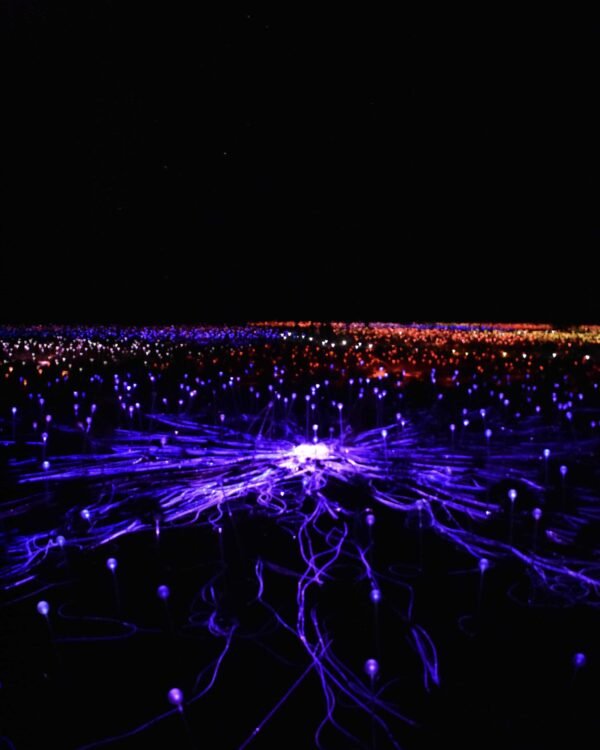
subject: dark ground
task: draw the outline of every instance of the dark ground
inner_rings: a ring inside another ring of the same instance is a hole
[[[407,602],[398,586],[384,585],[378,620],[378,647],[374,639],[373,612],[366,593],[337,571],[335,583],[324,587],[320,599],[335,637],[334,650],[360,673],[365,653],[378,653],[384,677],[400,677],[392,693],[405,713],[423,726],[398,730],[396,738],[406,748],[428,748],[442,743],[465,748],[506,747],[528,749],[552,746],[557,735],[568,737],[572,747],[586,747],[599,728],[597,714],[588,709],[597,685],[597,612],[585,606],[527,608],[507,595],[526,597],[530,588],[526,577],[511,568],[493,571],[487,580],[481,621],[474,636],[460,630],[458,618],[475,613],[478,573],[453,573],[472,567],[472,562],[426,534],[424,542],[425,574],[409,571],[417,557],[414,531],[403,528],[398,519],[379,512],[376,533],[378,563],[393,562],[410,568],[405,580],[416,588],[415,619],[429,630],[440,655],[441,687],[428,694],[423,690],[420,664],[405,640],[407,629],[393,612]],[[189,695],[198,672],[217,655],[222,643],[201,629],[184,628],[195,593],[219,567],[219,547],[214,533],[193,530],[165,532],[158,551],[151,533],[69,561],[69,569],[57,575],[57,586],[44,594],[68,619],[51,616],[55,645],[51,645],[43,619],[35,613],[35,597],[3,609],[2,618],[4,730],[18,750],[49,745],[70,750],[89,741],[126,730],[168,709],[166,690],[177,684]],[[307,662],[295,640],[282,633],[236,642],[225,662],[214,689],[186,712],[197,747],[237,748],[304,670]],[[258,555],[284,565],[298,566],[287,535],[258,516],[234,518],[241,551],[230,528],[226,528],[225,539],[230,613],[247,629],[258,629],[267,622],[266,613],[245,603],[255,594],[254,559]],[[314,731],[324,712],[319,681],[311,674],[253,743],[257,749],[284,745],[293,739],[295,748],[312,748]],[[133,738],[109,746],[117,748],[191,747],[176,715]],[[269,598],[284,612],[294,613],[293,582],[267,576]],[[111,552],[118,556],[122,615],[118,615],[105,559]],[[147,631],[130,638],[88,643],[85,637],[119,635],[121,618]],[[170,608],[173,631],[155,594],[156,584],[169,582],[173,592]],[[355,712],[339,711],[349,728],[368,737],[370,728]],[[575,676],[570,660],[577,649],[587,652],[589,665]],[[332,737],[328,748],[352,747],[341,738]],[[85,616],[114,618],[106,622],[86,622]],[[380,736],[376,747],[389,747]]]

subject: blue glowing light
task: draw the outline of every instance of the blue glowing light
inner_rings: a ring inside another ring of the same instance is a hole
[[[164,601],[168,600],[170,596],[170,590],[168,586],[166,585],[160,585],[157,589],[157,594],[158,598]]]

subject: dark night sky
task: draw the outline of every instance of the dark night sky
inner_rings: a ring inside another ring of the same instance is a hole
[[[79,320],[184,321],[268,317],[391,319],[505,319],[600,320],[596,278],[588,266],[599,245],[596,105],[599,50],[597,31],[582,20],[574,28],[560,19],[459,16],[395,17],[348,10],[327,16],[297,4],[282,14],[264,15],[250,7],[237,13],[216,2],[190,16],[191,3],[134,6],[126,2],[7,0],[0,24],[4,125],[0,320]]]

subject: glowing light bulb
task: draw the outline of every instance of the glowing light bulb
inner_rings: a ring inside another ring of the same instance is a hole
[[[168,695],[167,695],[169,703],[176,707],[180,710],[182,710],[182,705],[184,700],[184,696],[182,690],[178,688],[174,687],[168,691]]]
[[[574,654],[572,661],[575,669],[579,669],[585,666],[587,661],[586,655],[581,652],[577,652],[579,653]]]
[[[157,589],[157,594],[158,598],[164,601],[168,600],[170,596],[170,590],[168,586],[166,585],[160,585]]]
[[[486,558],[481,558],[479,561],[479,568],[482,574],[483,573],[489,568],[489,560]]]
[[[372,588],[370,594],[370,598],[373,603],[377,603],[381,601],[382,596],[380,590],[376,588]]]
[[[106,560],[106,565],[109,570],[114,573],[117,568],[118,563],[116,559],[117,558],[111,557]]]
[[[37,607],[37,612],[41,615],[45,617],[47,617],[49,613],[50,609],[49,603],[44,600],[42,600],[38,602]]]
[[[379,671],[379,665],[376,659],[368,659],[365,663],[364,668],[367,675],[373,679],[376,677]]]
[[[509,489],[508,492],[508,497],[511,502],[514,503],[517,497],[517,490],[515,489]]]

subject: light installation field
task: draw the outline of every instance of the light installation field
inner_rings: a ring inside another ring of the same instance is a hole
[[[599,327],[556,330],[542,325],[271,323],[244,326],[4,328],[0,333],[0,440],[2,455],[2,685],[6,700],[3,743],[7,748],[35,747],[42,737],[63,748],[217,747],[272,747],[294,734],[300,748],[419,748],[447,738],[476,748],[488,732],[517,747],[536,747],[559,725],[573,733],[593,730],[595,719],[582,708],[597,684],[600,497],[598,463],[600,438]],[[233,719],[225,725],[214,724],[226,706]]]

